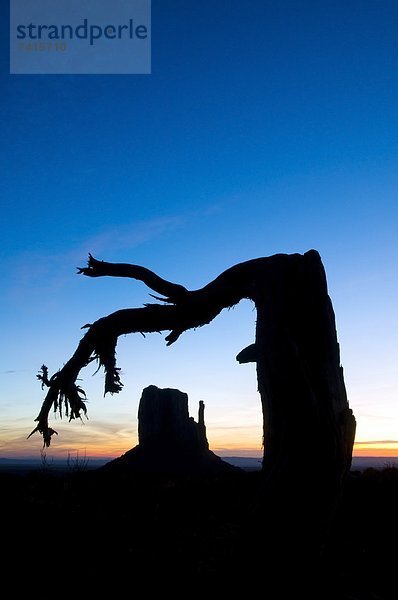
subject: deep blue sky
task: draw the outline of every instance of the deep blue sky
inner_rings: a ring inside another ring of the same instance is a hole
[[[358,419],[357,441],[398,439],[397,381],[398,135],[398,2],[391,0],[310,1],[222,0],[152,0],[152,75],[9,75],[7,3],[1,5],[1,125],[2,289],[0,310],[2,336],[0,401],[4,417],[2,453],[38,451],[41,439],[25,442],[43,398],[35,374],[44,361],[54,373],[69,357],[81,336],[80,326],[114,310],[147,302],[147,290],[138,282],[84,279],[75,275],[75,266],[84,265],[89,251],[102,260],[140,263],[189,288],[200,287],[236,262],[280,252],[302,252],[315,247],[323,257],[335,310],[350,403]],[[126,389],[117,397],[102,399],[102,376],[83,375],[90,399],[88,424],[64,424],[54,446],[89,448],[117,439],[121,452],[135,445],[137,405],[142,388],[152,383],[183,389],[190,395],[194,417],[199,399],[205,399],[209,442],[217,449],[250,445],[257,451],[261,445],[261,417],[253,368],[234,364],[235,354],[253,339],[254,315],[250,306],[244,304],[206,329],[188,333],[172,348],[166,348],[163,339],[122,339],[118,355]]]

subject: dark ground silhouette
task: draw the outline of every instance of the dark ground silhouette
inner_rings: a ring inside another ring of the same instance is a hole
[[[219,475],[181,476],[126,475],[99,470],[69,469],[62,473],[39,469],[23,475],[1,472],[3,529],[3,586],[9,578],[15,594],[38,592],[41,597],[54,597],[69,591],[80,596],[110,591],[134,596],[144,589],[147,597],[156,592],[190,596],[200,593],[211,596],[216,590],[234,596],[252,592],[263,598],[309,598],[345,600],[395,600],[397,596],[396,561],[398,486],[398,468],[387,468],[380,470],[368,469],[363,472],[351,472],[347,479],[341,504],[334,521],[323,557],[318,564],[300,563],[300,540],[296,540],[294,566],[287,560],[278,565],[267,565],[261,560],[266,550],[267,538],[262,536],[259,546],[255,520],[251,519],[251,509],[261,486],[261,472],[238,471]]]

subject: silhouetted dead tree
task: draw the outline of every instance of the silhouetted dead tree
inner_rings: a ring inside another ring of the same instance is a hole
[[[50,409],[65,413],[71,420],[86,412],[84,391],[75,383],[81,369],[96,359],[105,372],[105,393],[118,393],[122,388],[115,353],[118,337],[125,334],[170,331],[166,338],[167,345],[174,343],[184,331],[208,324],[225,308],[231,307],[243,299],[250,299],[255,303],[257,314],[255,343],[238,353],[237,360],[242,363],[255,361],[263,414],[264,450],[263,469],[270,488],[277,490],[275,503],[285,497],[287,515],[291,513],[292,503],[297,507],[292,518],[296,522],[298,517],[323,520],[331,513],[325,506],[325,498],[335,498],[345,475],[350,468],[355,431],[355,419],[348,404],[340,358],[333,307],[328,293],[325,272],[318,252],[311,250],[304,254],[282,254],[250,260],[231,267],[201,289],[190,291],[183,286],[165,280],[146,268],[129,264],[114,264],[96,260],[90,254],[87,267],[78,269],[79,273],[89,277],[117,276],[140,280],[156,293],[153,297],[163,304],[147,304],[142,308],[120,310],[83,327],[89,329],[81,340],[75,352],[62,369],[49,378],[45,366],[38,377],[49,390],[37,419],[38,424],[31,435],[38,431],[43,435],[45,447],[49,445],[54,431],[47,422]],[[304,501],[299,501],[303,484],[307,490]],[[272,494],[267,493],[268,502],[272,502]],[[286,517],[287,527],[291,526],[291,519]]]

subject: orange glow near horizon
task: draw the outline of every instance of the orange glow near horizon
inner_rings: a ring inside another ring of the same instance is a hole
[[[53,443],[49,448],[43,450],[48,459],[67,459],[69,455],[71,459],[80,458],[100,458],[111,459],[120,456],[132,448],[136,444],[127,442],[126,446],[122,445],[119,439],[117,444],[102,444],[93,440],[84,445],[76,443],[60,443],[55,439]],[[355,442],[353,452],[353,457],[385,457],[398,458],[398,442],[392,441],[364,441],[360,442]],[[233,456],[262,458],[264,452],[260,447],[249,444],[245,445],[237,443],[233,444],[210,444],[210,449],[216,454],[222,456]],[[10,447],[7,452],[2,452],[2,457],[7,458],[25,458],[40,457],[43,451],[41,441],[21,451],[21,445],[14,449]]]
[[[377,441],[373,442],[355,442],[354,444],[353,455],[358,457],[363,456],[386,457],[398,457],[398,442],[393,441],[389,442],[380,442]]]

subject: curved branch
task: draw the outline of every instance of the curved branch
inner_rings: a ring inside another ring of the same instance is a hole
[[[149,305],[139,309],[126,309],[118,311],[100,319],[88,327],[88,331],[81,340],[74,354],[59,372],[48,379],[45,371],[37,377],[49,388],[39,414],[35,420],[39,423],[28,437],[37,432],[42,434],[45,447],[50,445],[52,435],[57,432],[50,428],[48,422],[49,414],[52,408],[62,416],[62,407],[70,420],[81,417],[81,413],[86,414],[85,397],[84,390],[75,383],[81,370],[94,360],[98,360],[99,366],[105,369],[105,393],[117,393],[122,390],[123,385],[120,380],[119,369],[116,365],[116,346],[118,337],[125,334],[134,333],[146,333],[170,330],[170,334],[166,337],[167,345],[172,345],[185,330],[207,324],[218,314],[222,308],[216,309],[208,305],[195,313],[191,314],[187,306],[181,307],[173,305]]]
[[[167,281],[163,279],[153,272],[144,267],[136,265],[124,263],[111,263],[97,260],[89,253],[88,266],[83,268],[78,267],[78,274],[82,274],[86,276],[93,277],[109,276],[118,277],[125,277],[135,279],[144,282],[150,288],[156,292],[161,294],[166,297],[165,300],[176,302],[187,294],[187,290],[184,286]]]
[[[99,277],[104,276],[132,278],[141,281],[154,291],[163,295],[164,299],[151,295],[156,299],[168,303],[179,304],[188,303],[191,307],[195,303],[207,303],[219,304],[223,307],[233,306],[243,298],[254,299],[259,278],[264,279],[269,271],[277,268],[279,272],[283,272],[290,267],[292,257],[301,255],[278,254],[268,257],[262,257],[237,264],[226,270],[205,286],[197,290],[190,291],[182,285],[173,283],[163,279],[155,273],[144,267],[127,263],[114,263],[99,261],[89,254],[88,267],[78,267],[78,273],[91,277]],[[286,261],[288,256],[291,261]]]

